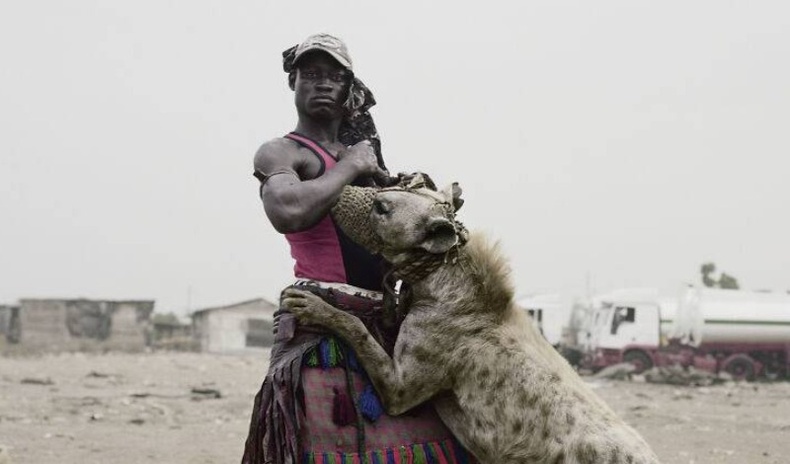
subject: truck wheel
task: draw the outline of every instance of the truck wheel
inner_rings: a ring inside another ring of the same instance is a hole
[[[577,369],[581,366],[582,362],[583,355],[582,351],[577,349],[565,346],[561,346],[558,350],[562,356],[566,359],[571,366]]]
[[[645,352],[637,350],[633,350],[625,353],[623,357],[623,361],[634,365],[635,369],[634,374],[640,374],[647,370],[651,369],[653,367],[653,363],[651,359]]]
[[[753,360],[749,356],[742,354],[730,356],[723,364],[721,369],[729,374],[736,380],[753,380],[755,371],[755,365]]]

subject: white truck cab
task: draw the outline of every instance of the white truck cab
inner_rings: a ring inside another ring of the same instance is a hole
[[[587,363],[595,370],[622,361],[623,351],[628,346],[642,346],[648,348],[658,347],[662,340],[662,314],[657,289],[645,288],[615,290],[610,293],[592,298],[586,350],[588,357]]]

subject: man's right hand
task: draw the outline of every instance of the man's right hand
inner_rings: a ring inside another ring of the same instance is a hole
[[[339,161],[346,163],[351,163],[357,170],[359,176],[371,176],[377,179],[388,177],[388,173],[379,167],[373,144],[368,140],[363,140],[349,147],[338,154]]]

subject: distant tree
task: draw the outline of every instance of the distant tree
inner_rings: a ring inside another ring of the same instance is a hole
[[[706,287],[726,289],[739,289],[739,285],[737,279],[734,277],[722,272],[718,280],[714,279],[711,275],[716,272],[716,267],[714,263],[710,262],[701,265],[702,282]]]
[[[711,274],[715,273],[716,267],[714,263],[710,262],[711,263],[704,263],[701,267],[702,280],[703,284],[707,287],[715,287],[717,282],[711,278]]]
[[[718,280],[718,284],[719,288],[726,289],[739,289],[739,285],[737,279],[725,273],[722,273]]]

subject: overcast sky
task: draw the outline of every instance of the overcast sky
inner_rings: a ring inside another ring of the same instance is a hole
[[[157,300],[157,311],[185,311],[262,296],[273,299],[291,279],[292,265],[285,240],[272,229],[263,213],[252,172],[252,157],[260,143],[288,132],[296,123],[293,97],[281,68],[281,51],[315,32],[333,32],[347,41],[358,74],[375,93],[379,104],[373,110],[391,171],[428,171],[440,185],[459,180],[467,198],[460,218],[472,229],[482,229],[500,241],[511,258],[518,293],[557,292],[570,296],[628,286],[650,286],[672,293],[681,282],[698,282],[700,263],[711,260],[747,288],[790,290],[790,84],[790,9],[785,2],[664,1],[574,2],[447,2],[441,7],[428,2],[331,2],[326,1],[12,1],[0,2],[0,304],[27,297],[76,297]]]

